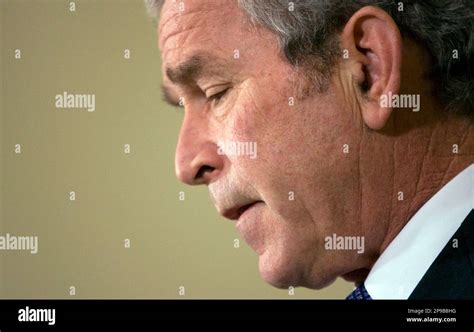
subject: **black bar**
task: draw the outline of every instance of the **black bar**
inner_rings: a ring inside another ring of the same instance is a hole
[[[396,329],[423,330],[431,331],[435,329],[456,330],[462,327],[466,331],[474,331],[474,301],[352,301],[330,300],[184,300],[0,300],[0,331],[27,330],[69,330],[73,328],[85,328],[89,330],[95,327],[110,326],[129,328],[149,325],[164,320],[211,320],[234,319],[283,320],[304,321],[311,320],[323,323],[331,323],[331,326],[364,326],[364,325],[392,327]],[[19,322],[19,309],[55,309],[55,325],[48,325],[47,321]],[[432,321],[408,322],[406,318],[418,318],[424,319],[445,318],[452,320],[439,322]]]

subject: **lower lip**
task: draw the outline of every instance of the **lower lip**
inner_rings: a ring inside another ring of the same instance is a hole
[[[262,247],[263,242],[262,233],[257,229],[261,226],[258,225],[259,218],[262,218],[262,214],[260,208],[264,206],[264,203],[260,201],[255,203],[245,210],[240,216],[236,224],[236,228],[240,234],[250,247],[256,251],[259,255],[263,252]]]
[[[238,221],[239,222],[244,219],[248,215],[259,205],[263,203],[264,202],[256,202],[251,205],[239,216]]]

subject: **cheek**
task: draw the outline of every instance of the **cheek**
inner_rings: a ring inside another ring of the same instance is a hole
[[[240,141],[253,141],[257,143],[259,152],[259,157],[260,161],[273,161],[278,157],[284,160],[278,153],[283,151],[293,137],[291,122],[292,115],[287,102],[278,89],[260,89],[255,87],[255,83],[248,83],[240,95],[229,122],[228,130],[228,134],[233,140]],[[265,85],[261,82],[258,86]]]
[[[235,172],[241,175],[256,188],[262,198],[275,215],[287,220],[301,220],[292,211],[297,204],[289,191],[298,191],[298,179],[302,178],[297,176],[298,170],[303,166],[300,155],[306,155],[306,153],[299,153],[298,149],[304,138],[302,131],[297,129],[298,125],[296,120],[295,112],[284,108],[285,101],[275,101],[270,99],[270,101],[262,100],[249,101],[243,102],[239,112],[235,112],[228,128],[226,139],[231,141],[246,142],[255,142],[257,148],[256,159],[251,159],[247,157],[229,156]]]
[[[236,110],[228,123],[227,132],[227,140],[242,142],[250,142],[255,144],[257,153],[255,159],[245,158],[235,158],[231,159],[233,167],[237,168],[258,186],[266,187],[265,182],[276,182],[271,179],[281,173],[280,168],[285,168],[286,159],[284,151],[287,143],[285,131],[281,124],[288,121],[282,121],[283,110],[277,108],[280,102],[267,97],[266,92],[261,92],[257,90],[252,93],[246,93],[243,97],[239,99],[239,105],[234,109]]]
[[[271,100],[268,95],[268,91],[266,91],[257,87],[258,82],[255,82],[248,80],[241,85],[239,94],[234,103],[229,123],[231,133],[238,139],[258,138],[260,139],[266,135],[268,124],[272,124],[267,121],[276,106],[267,100]]]

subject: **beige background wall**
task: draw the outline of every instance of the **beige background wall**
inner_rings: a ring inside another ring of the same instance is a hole
[[[174,178],[174,150],[182,116],[181,111],[165,106],[160,95],[160,66],[153,25],[146,17],[142,0],[75,0],[76,12],[69,12],[70,0],[2,0],[1,5],[1,120],[0,234],[39,236],[39,252],[35,256],[28,252],[0,251],[1,298],[179,298],[178,286],[185,286],[186,298],[343,298],[353,287],[341,280],[323,291],[297,289],[294,296],[265,284],[258,275],[256,256],[242,240],[239,248],[234,248],[234,239],[239,238],[232,223],[219,217],[210,202],[206,188],[193,188],[182,185]],[[92,113],[82,109],[56,109],[54,96],[63,92],[96,94],[96,110]],[[14,59],[15,49],[21,49],[21,59]],[[130,49],[131,59],[124,59],[124,49]],[[131,154],[124,154],[124,144],[130,144]],[[14,153],[15,144],[21,144],[21,154]],[[68,199],[71,191],[77,193],[75,202]],[[185,201],[179,201],[179,191],[185,191]],[[75,287],[76,296],[69,295],[70,285]],[[124,239],[130,239],[130,248],[125,248]]]

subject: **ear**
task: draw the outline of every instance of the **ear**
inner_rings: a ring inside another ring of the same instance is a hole
[[[382,129],[386,124],[392,112],[392,107],[386,107],[388,103],[381,103],[382,98],[399,93],[400,87],[402,47],[402,39],[398,27],[390,15],[378,7],[366,6],[354,13],[344,28],[341,35],[341,47],[349,51],[349,58],[347,62],[351,80],[357,82],[359,104],[365,124],[370,128],[376,130]]]

